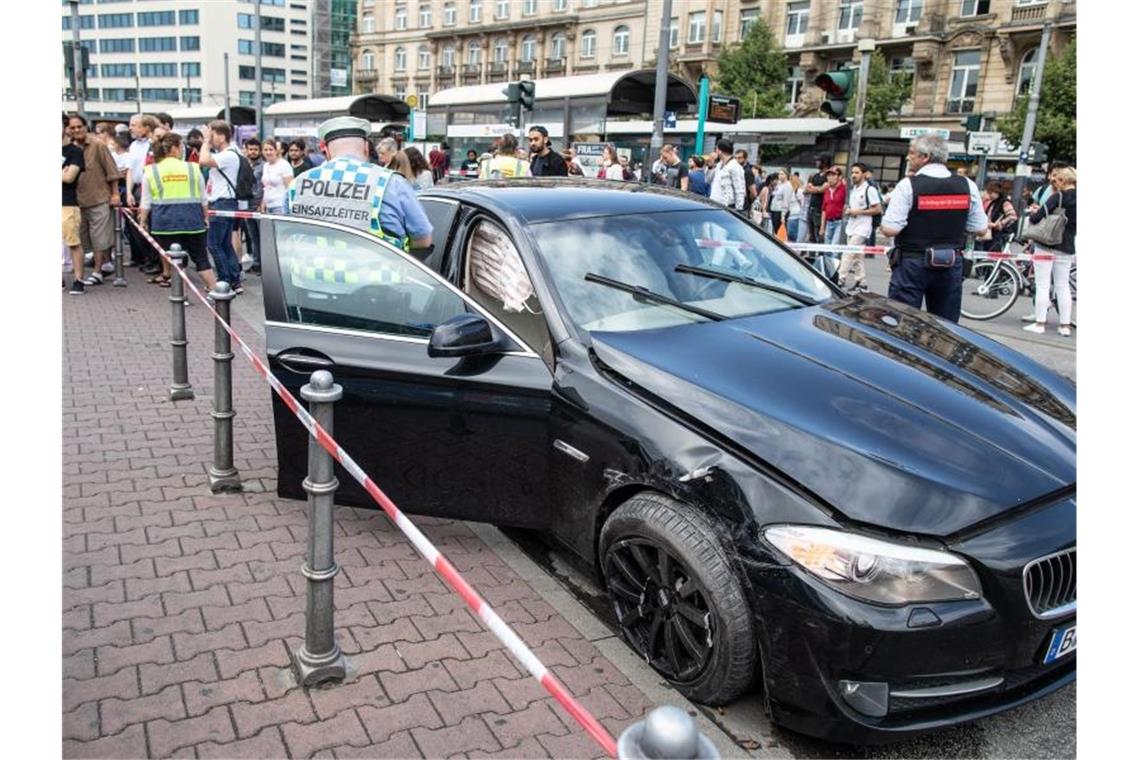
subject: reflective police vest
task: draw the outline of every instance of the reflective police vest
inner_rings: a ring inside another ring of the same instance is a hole
[[[329,238],[323,235],[307,236],[300,245],[279,245],[279,256],[283,268],[289,272],[294,285],[329,293],[346,293],[353,292],[363,285],[389,285],[401,283],[403,279],[402,268],[392,254],[384,254],[393,258],[392,263],[371,258],[362,259],[349,253],[349,247],[344,240]],[[313,283],[322,283],[314,289]],[[343,284],[350,287],[336,287]]]
[[[335,222],[367,231],[405,250],[409,247],[407,238],[382,229],[380,219],[381,206],[385,192],[395,172],[367,162],[351,158],[336,158],[304,172],[295,178],[289,189],[288,204],[290,215]]]
[[[529,165],[518,158],[506,155],[495,155],[491,160],[483,162],[480,168],[480,179],[516,178],[525,176],[529,176]]]
[[[206,221],[200,189],[201,174],[198,165],[172,157],[168,157],[148,167],[145,175],[151,198],[150,225],[153,234],[201,233],[206,231]]]

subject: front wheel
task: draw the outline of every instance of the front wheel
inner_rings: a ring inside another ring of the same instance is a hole
[[[1013,306],[1019,296],[1019,278],[1015,269],[1005,261],[980,260],[974,261],[968,275],[963,277],[961,315],[967,318],[977,320],[990,320],[1002,315]]]
[[[600,556],[608,594],[625,639],[658,672],[690,700],[714,705],[723,704],[740,695],[753,681],[758,652],[749,607],[739,581],[707,519],[693,509],[662,495],[647,493],[636,496],[618,508],[604,524],[600,539]]]

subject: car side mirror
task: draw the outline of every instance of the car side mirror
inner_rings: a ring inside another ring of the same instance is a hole
[[[435,327],[430,336],[427,353],[431,357],[463,357],[489,353],[498,349],[499,345],[487,320],[478,314],[465,313],[451,318]]]

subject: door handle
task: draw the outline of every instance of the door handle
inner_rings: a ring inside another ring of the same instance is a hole
[[[336,364],[328,357],[290,352],[283,352],[276,357],[278,362],[289,370],[300,373],[322,370],[331,370]]]

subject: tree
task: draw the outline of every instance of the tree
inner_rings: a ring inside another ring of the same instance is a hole
[[[895,126],[901,109],[910,99],[913,85],[911,77],[892,78],[885,58],[880,50],[875,50],[871,56],[864,112],[863,128],[868,129],[886,128]]]
[[[1075,163],[1077,158],[1076,129],[1076,42],[1071,42],[1059,57],[1046,57],[1043,74],[1033,140],[1048,144],[1050,158]],[[1012,111],[999,119],[996,126],[1007,141],[1013,145],[1020,145],[1028,108],[1028,94],[1018,98]]]
[[[747,118],[775,118],[787,116],[788,110],[785,89],[788,67],[787,57],[776,43],[771,31],[763,20],[757,19],[751,26],[748,33],[740,43],[722,51],[718,58],[718,72],[713,83],[718,93],[739,97],[741,101],[741,116]]]

